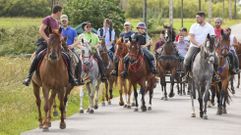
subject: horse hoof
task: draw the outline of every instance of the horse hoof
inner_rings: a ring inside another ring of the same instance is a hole
[[[147,110],[146,106],[142,106],[141,108],[142,112],[146,112]]]
[[[54,111],[53,114],[54,117],[57,117],[58,116],[58,112],[56,111]]]
[[[149,105],[148,110],[151,111],[152,109],[151,105],[150,107]]]
[[[84,113],[84,110],[82,109],[78,112],[83,113]]]
[[[222,109],[222,112],[223,114],[227,114],[227,110],[226,109]]]
[[[222,115],[222,111],[220,110],[218,110],[217,113],[217,115]]]
[[[166,97],[165,96],[164,101],[168,101],[168,98]]]
[[[48,132],[49,130],[49,129],[48,125],[43,125],[42,130],[43,128],[43,132]]]
[[[65,129],[66,127],[66,126],[65,122],[61,123],[60,124],[60,129]]]
[[[170,93],[169,96],[171,98],[175,96],[175,94],[174,93]]]
[[[90,112],[90,108],[88,108],[87,110],[88,114]]]
[[[195,115],[197,114],[193,113],[191,115],[192,118],[195,118],[197,116]]]
[[[94,110],[92,109],[88,112],[91,114],[95,113],[94,112]]]
[[[108,105],[111,105],[111,101],[110,102],[109,100]]]
[[[133,103],[132,102],[131,106],[135,106],[137,104]]]
[[[207,120],[209,118],[207,117],[209,116],[205,115],[203,117],[204,120]]]
[[[126,104],[122,107],[127,108],[127,104]]]
[[[105,102],[104,103],[103,101],[102,106],[105,106]]]
[[[49,122],[48,125],[48,127],[51,127],[51,122]]]
[[[126,108],[131,109],[131,106],[129,105],[126,106],[128,107]]]
[[[40,130],[41,129],[43,128],[43,124],[41,122],[39,125]]]
[[[161,100],[164,100],[165,98],[166,97],[161,97]]]
[[[94,109],[98,109],[98,105],[96,105],[95,104]]]
[[[232,92],[233,96],[235,93],[234,89]]]
[[[136,108],[135,107],[134,112],[138,112],[138,108]]]
[[[123,102],[119,102],[119,105],[122,106],[125,104]]]

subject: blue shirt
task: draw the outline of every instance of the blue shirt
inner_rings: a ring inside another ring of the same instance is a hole
[[[63,37],[67,37],[67,39],[66,44],[69,45],[73,44],[75,39],[76,36],[77,38],[77,34],[76,30],[69,26],[66,28],[64,28],[62,29],[62,33],[61,33]]]
[[[128,31],[130,32],[123,32],[120,34],[120,38],[121,36],[125,42],[128,42],[129,41],[129,37],[130,39],[133,33],[134,35],[134,32],[132,31]]]

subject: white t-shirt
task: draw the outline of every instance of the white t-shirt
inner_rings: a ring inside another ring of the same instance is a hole
[[[234,44],[234,38],[235,36],[231,34],[230,35],[230,50],[235,51]]]
[[[208,34],[213,35],[215,35],[214,28],[207,22],[206,21],[204,26],[199,25],[201,24],[196,23],[191,26],[189,33],[194,35],[195,40],[199,43],[197,44],[200,45],[204,43]],[[191,42],[190,47],[198,47],[192,43]]]

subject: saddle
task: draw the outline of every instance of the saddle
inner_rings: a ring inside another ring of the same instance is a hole
[[[193,64],[197,55],[200,51],[199,49],[199,51],[195,51],[193,54],[192,59],[191,57],[191,62],[189,66],[189,70],[190,72],[193,67]]]

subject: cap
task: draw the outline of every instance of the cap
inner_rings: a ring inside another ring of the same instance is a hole
[[[127,22],[124,23],[124,27],[126,25],[131,26],[131,23],[127,21]]]
[[[136,28],[141,28],[146,29],[146,24],[144,22],[140,22],[138,23]]]
[[[68,21],[68,16],[65,14],[63,14],[60,18],[61,21],[65,20]]]

